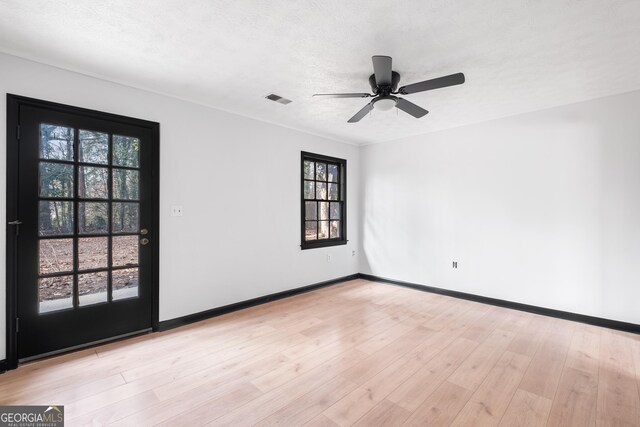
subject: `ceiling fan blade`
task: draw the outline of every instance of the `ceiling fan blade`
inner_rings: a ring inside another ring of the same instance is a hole
[[[372,57],[374,72],[377,85],[392,85],[392,58],[388,56],[381,56],[377,55]]]
[[[351,118],[348,121],[348,123],[353,123],[358,122],[370,112],[373,107],[373,103],[369,103],[364,107]]]
[[[336,98],[365,98],[374,96],[368,93],[338,93],[336,94],[314,94],[313,97],[317,97]]]
[[[428,111],[417,105],[402,98],[398,98],[396,105],[396,109],[397,108],[411,115],[416,118],[420,118],[428,114]]]
[[[461,84],[465,82],[465,77],[463,73],[454,74],[438,78],[428,80],[404,86],[398,89],[398,93],[405,94],[411,94],[445,87],[457,85]]]

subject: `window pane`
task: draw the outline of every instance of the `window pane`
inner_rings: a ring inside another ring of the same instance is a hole
[[[73,271],[73,239],[42,239],[39,243],[39,273],[44,274],[64,272],[69,272]]]
[[[139,172],[135,170],[117,169],[113,168],[113,195],[114,199],[133,200],[137,200],[139,192]]]
[[[113,137],[113,165],[119,166],[138,167],[139,165],[139,158],[140,142],[138,138],[115,135]]]
[[[329,183],[328,186],[329,192],[328,190],[330,200],[338,200],[338,184]]]
[[[329,218],[329,203],[327,202],[319,202],[319,219],[322,220],[328,220]]]
[[[66,160],[70,161],[74,160],[74,154],[73,150],[74,144],[74,129],[60,126],[45,124],[40,124],[40,157],[44,159],[49,159]]]
[[[314,162],[310,161],[304,161],[304,178],[307,179],[313,180],[315,176],[314,173],[314,166],[315,166]]]
[[[104,133],[84,130],[79,130],[79,145],[78,160],[82,162],[104,164],[108,164],[108,134]]]
[[[331,221],[330,224],[330,238],[339,238],[340,236],[340,221]]]
[[[329,222],[327,221],[319,221],[318,224],[319,224],[318,235],[318,239],[328,239],[329,237]]]
[[[318,162],[317,164],[316,162],[316,179],[322,181],[326,181],[327,179],[327,164]]]
[[[317,199],[326,200],[327,198],[327,183],[317,182],[316,185],[316,197]]]
[[[82,238],[78,239],[78,249],[79,269],[83,270],[99,268],[106,268],[108,265],[108,237],[94,237],[92,238]]]
[[[329,164],[328,167],[328,181],[333,182],[338,182],[338,165],[334,164]]]
[[[304,198],[307,199],[315,199],[315,183],[311,181],[305,181],[304,184]]]
[[[79,167],[78,186],[79,197],[84,198],[93,198],[106,199],[108,196],[108,169],[100,167],[90,167],[83,166]]]
[[[118,202],[112,204],[112,219],[113,217],[112,228],[113,232],[118,233],[127,233],[125,232],[137,233],[139,229],[139,207],[138,203],[122,203]]]
[[[305,202],[305,220],[317,220],[317,202]]]
[[[305,239],[306,241],[315,240],[317,239],[317,222],[315,221],[306,221],[305,224]]]
[[[38,283],[39,297],[39,313],[43,313],[70,308],[73,307],[73,301],[72,297],[73,293],[73,275],[63,276],[39,279]]]
[[[333,201],[330,205],[330,219],[342,219],[340,218],[341,216],[340,203],[334,202]]]
[[[74,223],[73,202],[61,201],[39,201],[39,233],[41,236],[52,235],[67,235],[73,233]]]
[[[138,268],[133,269],[113,270],[112,273],[112,299],[116,300],[134,297],[138,297]]]
[[[108,272],[98,272],[78,275],[78,285],[79,305],[84,306],[98,303],[107,302]]]
[[[40,196],[43,197],[62,198],[63,197],[68,198],[73,197],[74,177],[74,169],[73,165],[56,163],[40,162]]]
[[[108,214],[107,210],[108,204],[105,202],[80,202],[78,206],[78,211],[79,233],[84,234],[99,234],[108,232]]]
[[[120,236],[112,238],[112,262],[113,266],[117,266],[138,265],[138,250],[139,246],[138,241],[138,235],[132,236]]]

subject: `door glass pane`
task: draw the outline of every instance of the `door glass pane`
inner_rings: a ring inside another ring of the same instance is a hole
[[[117,236],[112,238],[112,262],[113,266],[119,266],[138,265],[138,252],[139,244],[137,235],[131,236]]]
[[[314,167],[314,162],[310,161],[304,161],[304,178],[307,179],[313,180],[315,176]]]
[[[305,219],[308,220],[317,220],[317,202],[305,202]]]
[[[318,162],[317,164],[316,162],[316,179],[320,181],[326,181],[327,179],[327,164]]]
[[[38,283],[39,287],[39,312],[42,313],[71,308],[73,307],[73,301],[72,297],[73,291],[73,275],[66,276],[52,277],[39,279]]]
[[[329,164],[328,167],[328,181],[333,182],[338,182],[338,165],[334,164]]]
[[[327,198],[327,183],[317,182],[316,185],[316,198],[322,200],[326,200]]]
[[[112,216],[113,220],[112,225],[112,229],[114,233],[137,233],[139,229],[139,203],[134,203],[117,202],[112,204]]]
[[[330,238],[339,238],[340,236],[340,221],[331,221],[330,224]]]
[[[74,129],[61,126],[46,124],[40,124],[40,157],[44,159],[52,159],[73,161],[74,157],[73,146],[74,148]]]
[[[63,198],[69,198],[73,197],[74,179],[74,169],[73,165],[68,164],[41,162],[39,175],[40,197]]]
[[[39,274],[43,275],[52,273],[69,272],[73,271],[73,239],[43,239],[39,241]]]
[[[115,300],[129,298],[138,296],[138,268],[131,268],[133,269],[112,270],[112,299]]]
[[[333,203],[330,203],[330,219],[341,219],[340,216],[340,203],[335,202],[331,202]]]
[[[82,234],[100,234],[108,232],[108,222],[107,224],[108,214],[107,210],[108,204],[105,202],[79,202],[78,211],[79,233]]]
[[[113,168],[113,199],[132,200],[137,200],[139,191],[139,172],[135,170],[117,169]]]
[[[78,287],[79,305],[84,306],[98,303],[107,302],[108,272],[104,271],[104,272],[91,273],[78,275]]]
[[[316,240],[317,238],[317,222],[315,221],[306,221],[305,224],[305,240],[307,241],[312,240]]]
[[[52,235],[65,235],[72,234],[74,225],[73,202],[63,201],[39,201],[39,233],[41,236]]]
[[[113,137],[113,165],[120,166],[139,167],[139,158],[140,142],[138,138],[115,135]]]
[[[78,238],[78,253],[79,269],[84,270],[108,267],[108,237],[93,237],[91,238]]]
[[[338,184],[329,183],[328,185],[328,189],[329,199],[332,200],[338,200]]]
[[[108,196],[108,168],[81,166],[79,167],[78,188],[79,197],[84,198],[91,198],[106,199]]]
[[[325,239],[329,238],[329,222],[327,221],[319,221],[318,224],[319,224],[318,233],[318,239]]]
[[[305,181],[304,184],[304,198],[307,199],[315,199],[315,183],[312,181]]]
[[[322,220],[328,220],[329,218],[329,203],[327,202],[319,202],[319,219]]]
[[[108,134],[104,133],[84,130],[79,130],[79,145],[78,160],[81,162],[103,164],[108,164]]]

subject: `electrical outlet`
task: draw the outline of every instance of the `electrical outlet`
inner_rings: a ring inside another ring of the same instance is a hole
[[[327,254],[327,263],[331,263],[332,261],[332,256],[331,254]]]
[[[352,256],[356,256],[356,251],[354,250],[352,250]]]
[[[184,216],[183,215],[183,207],[178,205],[172,205],[171,208],[171,216],[178,217]]]
[[[453,261],[452,267],[455,269],[459,268],[458,267],[458,263],[457,261]]]

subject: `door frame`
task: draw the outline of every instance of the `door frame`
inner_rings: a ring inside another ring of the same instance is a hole
[[[152,294],[151,325],[154,332],[159,331],[159,226],[160,144],[160,124],[155,122],[52,102],[15,95],[7,93],[6,164],[7,169],[6,206],[6,363],[5,369],[15,369],[18,365],[18,285],[17,270],[18,260],[17,245],[18,239],[16,226],[8,223],[18,219],[19,181],[20,106],[30,106],[49,109],[98,119],[118,122],[149,129],[152,134],[151,144],[153,164],[152,169],[152,211],[151,227],[154,232],[154,238],[150,242],[152,257],[151,275],[152,279],[151,288]]]

